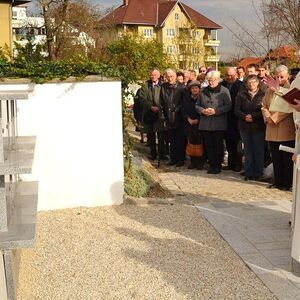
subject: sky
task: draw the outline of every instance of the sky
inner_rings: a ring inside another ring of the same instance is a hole
[[[228,27],[232,30],[239,30],[232,19],[233,18],[237,20],[246,27],[255,28],[255,15],[252,3],[252,0],[183,0],[181,1],[197,11],[223,27],[224,28],[218,31],[218,38],[221,42],[218,52],[221,56],[221,60],[228,60],[237,55],[239,51],[236,46],[231,31],[226,27]],[[91,0],[101,7],[106,8],[114,6],[118,6],[122,4],[124,0]],[[253,0],[255,4],[259,3],[259,0]]]

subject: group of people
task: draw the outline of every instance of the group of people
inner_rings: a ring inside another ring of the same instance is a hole
[[[268,71],[266,66],[251,64],[245,69],[241,67],[226,67],[223,80],[219,71],[207,70],[204,66],[199,69],[199,76],[194,70],[178,72],[172,69],[167,69],[161,78],[159,69],[150,70],[150,79],[138,90],[135,101],[134,110],[141,132],[146,133],[151,155],[150,159],[169,160],[167,164],[179,167],[184,166],[186,156],[190,156],[189,169],[203,169],[204,163],[208,163],[208,174],[217,174],[224,170],[232,170],[236,172],[241,172],[245,180],[261,180],[265,164],[272,162],[274,170],[274,181],[270,188],[289,190],[292,185],[293,164],[291,154],[279,150],[279,144],[294,147],[295,140],[295,127],[292,114],[276,111],[271,107],[277,93],[265,84],[265,79]],[[281,65],[276,68],[274,77],[279,85],[288,89],[291,80],[288,67]],[[225,149],[228,153],[227,166],[223,166]]]

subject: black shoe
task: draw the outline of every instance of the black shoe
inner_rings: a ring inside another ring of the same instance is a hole
[[[240,173],[241,176],[246,176],[245,172],[243,171],[241,172]]]
[[[251,176],[245,176],[244,179],[246,181],[255,179]]]
[[[197,167],[197,170],[203,170],[204,168],[204,166],[202,165],[197,165],[196,169]]]
[[[253,178],[255,181],[262,182],[266,182],[266,178],[262,176],[256,176]]]
[[[192,163],[188,166],[188,169],[195,169],[196,167],[196,165]]]
[[[184,162],[182,161],[180,161],[176,163],[176,167],[180,167],[184,166]]]
[[[221,168],[224,170],[233,170],[233,168],[229,166],[225,166]]]
[[[178,164],[175,162],[177,161],[172,161],[172,160],[168,162],[167,165],[170,166]]]
[[[218,174],[222,171],[219,169],[215,168],[211,168],[206,172],[209,174]]]
[[[239,167],[234,167],[232,170],[235,172],[241,172],[241,169],[243,168]]]

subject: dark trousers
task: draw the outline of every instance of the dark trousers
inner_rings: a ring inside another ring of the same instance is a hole
[[[211,169],[221,169],[221,165],[223,160],[224,152],[224,147],[223,140],[225,131],[202,131],[206,153],[208,160],[210,168]]]
[[[158,152],[160,157],[166,156],[165,155],[165,132],[151,132],[153,133],[148,133],[148,140],[150,148],[151,156],[156,158],[157,156],[157,150],[156,137],[157,135],[158,143]]]
[[[265,133],[264,131],[254,132],[249,133],[240,131],[241,137],[244,145],[245,163],[244,168],[246,176],[259,177],[263,175],[264,161],[264,145]]]
[[[241,140],[236,138],[231,138],[233,139],[227,138],[225,139],[226,145],[226,149],[228,153],[228,166],[231,170],[240,168],[241,170],[242,166],[242,152],[240,148],[239,150],[240,143],[241,145]]]
[[[185,139],[184,132],[183,128],[178,128],[174,129],[170,129],[169,128],[168,133],[170,148],[170,160],[173,162],[183,162],[185,158]]]
[[[269,142],[274,171],[274,185],[281,187],[284,187],[289,188],[292,186],[293,170],[292,154],[284,151],[279,150],[279,145],[281,144],[290,147],[294,148],[295,141],[276,142],[270,141]]]

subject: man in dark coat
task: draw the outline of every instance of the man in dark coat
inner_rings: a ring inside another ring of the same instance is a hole
[[[172,69],[168,69],[165,71],[165,75],[167,82],[163,83],[161,87],[160,101],[165,119],[167,128],[170,146],[170,158],[169,165],[175,165],[178,167],[184,166],[185,150],[185,140],[183,126],[183,118],[181,113],[183,94],[185,90],[185,86],[178,82],[176,78],[176,72]]]
[[[164,152],[164,130],[165,132],[164,124],[164,120],[162,110],[160,103],[160,91],[161,89],[160,74],[159,70],[155,69],[150,71],[150,78],[142,87],[140,91],[140,96],[142,108],[142,116],[143,132],[147,133],[147,136],[151,154],[149,158],[154,161],[157,157],[156,133],[158,138],[158,147],[160,159],[166,159]]]
[[[242,169],[242,159],[241,142],[240,133],[238,127],[238,117],[234,114],[235,98],[239,91],[240,87],[243,83],[238,79],[237,70],[233,67],[227,67],[225,72],[226,80],[221,81],[221,85],[229,89],[231,98],[232,104],[231,110],[227,113],[227,130],[225,134],[225,139],[226,147],[228,154],[228,165],[223,169],[228,170],[232,170],[238,172]]]

